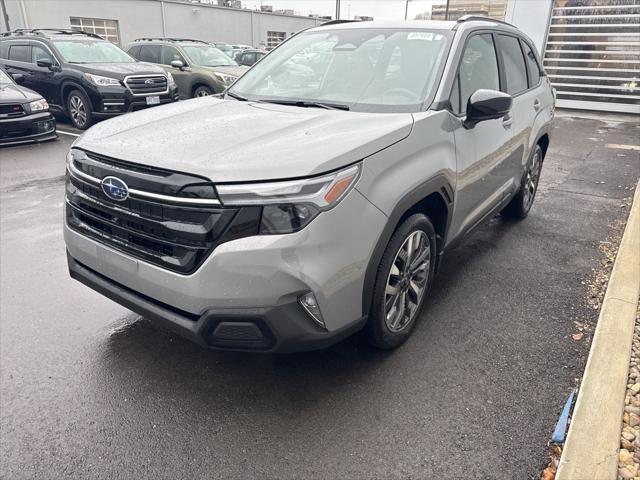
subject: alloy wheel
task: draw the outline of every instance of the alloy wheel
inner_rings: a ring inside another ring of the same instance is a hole
[[[208,96],[210,95],[208,91],[204,89],[198,89],[195,96],[198,97],[203,97]]]
[[[85,105],[83,101],[80,97],[74,95],[71,97],[69,102],[70,106],[70,114],[73,121],[78,127],[82,127],[86,124],[87,118],[87,114]]]
[[[416,316],[420,303],[425,292],[430,271],[431,255],[431,245],[426,233],[421,230],[415,230],[407,237],[397,253],[390,270],[385,291],[385,320],[387,328],[392,332],[397,333],[406,328]]]
[[[536,192],[539,180],[541,170],[540,151],[541,150],[537,149],[531,161],[527,171],[523,193],[523,204],[525,211],[529,210],[533,202]]]

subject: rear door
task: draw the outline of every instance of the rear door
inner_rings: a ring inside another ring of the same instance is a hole
[[[498,49],[502,67],[504,80],[502,90],[513,97],[513,102],[511,114],[512,120],[512,147],[513,153],[510,159],[510,163],[505,166],[515,186],[519,188],[524,171],[524,167],[529,155],[529,141],[537,112],[540,108],[539,92],[530,83],[527,72],[527,67],[524,54],[519,37],[500,33],[496,35]],[[537,80],[539,84],[539,70]]]
[[[469,98],[476,91],[480,89],[500,90],[503,82],[500,73],[500,63],[493,33],[483,31],[471,33],[465,43],[450,97],[451,110],[454,116],[453,126],[456,149],[457,171],[457,184],[452,221],[449,238],[453,239],[469,230],[498,207],[513,187],[512,172],[507,166],[512,162],[512,119],[509,114],[503,118],[480,122],[472,128],[466,129],[463,124]]]

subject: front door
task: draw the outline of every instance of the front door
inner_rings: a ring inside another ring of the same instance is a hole
[[[480,89],[500,90],[501,85],[499,63],[493,33],[474,33],[467,39],[464,52],[455,79],[450,99],[454,119],[453,124],[457,164],[457,191],[454,203],[454,213],[450,230],[450,239],[465,233],[494,210],[513,189],[512,174],[509,167],[515,153],[512,142],[513,119],[510,114],[503,118],[481,122],[470,128],[465,128],[463,123],[469,98],[476,91]]]

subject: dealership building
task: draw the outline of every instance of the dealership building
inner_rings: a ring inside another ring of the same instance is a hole
[[[431,8],[432,19],[455,19],[465,14],[485,15],[514,24],[530,36],[543,57],[545,69],[556,91],[559,107],[604,111],[640,113],[640,2],[636,0],[448,0],[443,0]],[[173,0],[0,0],[6,7],[7,20],[0,22],[0,32],[6,29],[6,21],[11,29],[22,28],[62,27],[80,29],[96,33],[122,46],[139,37],[182,37],[271,48],[300,30],[314,26],[324,21],[316,18],[239,9],[215,5]],[[225,5],[237,5],[237,2],[221,2]]]
[[[124,47],[137,38],[146,37],[167,37],[200,39],[206,41],[249,45],[265,48],[273,47],[298,31],[321,24],[322,20],[315,18],[240,9],[173,0],[4,0],[11,30],[18,28],[74,28],[95,33]],[[4,21],[0,17],[0,33],[7,29]]]

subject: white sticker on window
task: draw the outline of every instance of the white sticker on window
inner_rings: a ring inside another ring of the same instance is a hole
[[[433,38],[433,33],[431,32],[410,32],[407,37],[408,40],[426,40],[431,41]]]

